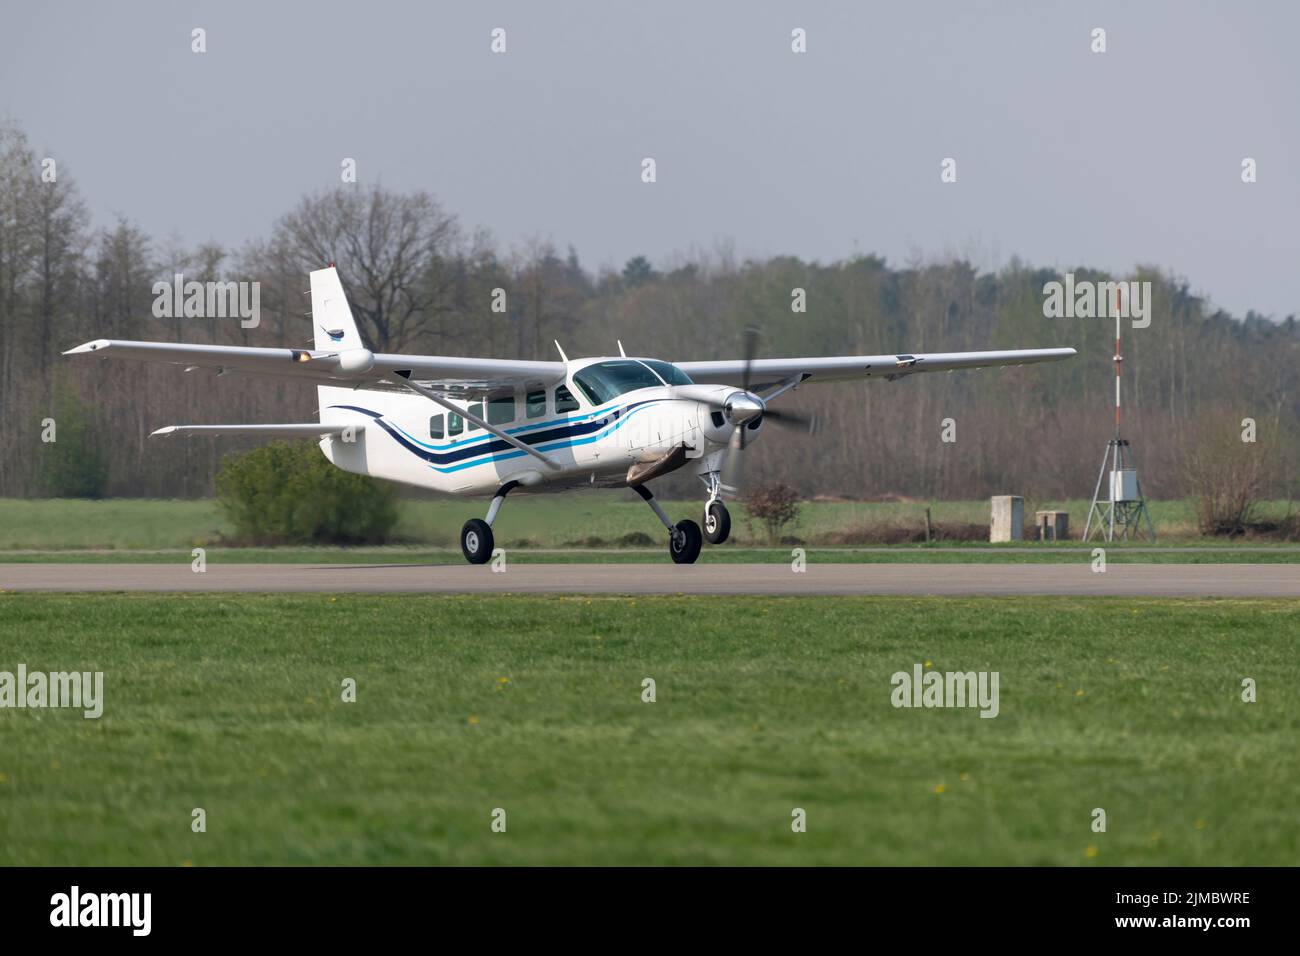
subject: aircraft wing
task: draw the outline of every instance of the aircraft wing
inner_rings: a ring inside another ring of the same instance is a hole
[[[68,350],[65,355],[161,362],[181,366],[188,370],[209,369],[221,374],[236,373],[313,383],[352,386],[385,383],[400,384],[401,377],[424,383],[433,390],[457,394],[515,385],[547,385],[564,379],[566,366],[561,362],[529,361],[374,353],[362,348],[335,350],[248,347],[98,339]]]
[[[930,353],[794,358],[769,358],[753,360],[750,370],[751,388],[761,388],[796,378],[811,382],[872,378],[892,379],[919,372],[949,371],[966,368],[1019,365],[1063,360],[1077,354],[1074,348]],[[743,359],[718,361],[690,361],[673,363],[697,382],[703,384],[742,384],[746,363]]]

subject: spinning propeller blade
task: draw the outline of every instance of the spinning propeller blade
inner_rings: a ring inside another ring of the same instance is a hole
[[[733,429],[720,465],[720,480],[730,493],[739,494],[744,450],[749,440],[750,425],[770,419],[782,427],[804,429],[811,435],[817,427],[817,419],[813,416],[770,408],[760,396],[750,391],[753,365],[757,353],[760,333],[756,327],[750,326],[743,331],[743,350],[742,393],[733,393],[722,401],[702,399],[711,407],[723,412],[733,424]]]
[[[808,416],[797,413],[768,408],[762,414],[763,420],[771,420],[784,427],[797,428],[805,428],[811,435],[816,429],[816,417]]]
[[[745,426],[738,426],[733,431],[726,450],[723,455],[720,470],[720,482],[732,494],[739,494],[741,490],[741,481],[743,470],[744,443],[743,434],[745,430]]]

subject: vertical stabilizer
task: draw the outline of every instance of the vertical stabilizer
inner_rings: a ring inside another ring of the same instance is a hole
[[[361,348],[363,344],[336,269],[333,265],[310,273],[310,282],[314,331],[314,347],[318,350],[337,350]]]
[[[314,334],[314,349],[324,351],[337,351],[362,348],[363,344],[335,266],[310,272],[310,285]],[[337,417],[339,413],[327,411],[331,405],[345,403],[351,389],[323,385],[317,387],[321,422]],[[323,451],[332,443],[329,438],[321,441]]]

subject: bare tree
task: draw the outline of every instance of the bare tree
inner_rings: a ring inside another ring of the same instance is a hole
[[[452,309],[461,234],[456,217],[447,213],[428,192],[396,193],[376,185],[366,192],[354,187],[343,186],[306,197],[275,225],[272,243],[306,272],[335,262],[365,343],[380,352],[411,349],[432,332],[437,313]]]

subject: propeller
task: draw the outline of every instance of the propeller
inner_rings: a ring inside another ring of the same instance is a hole
[[[771,420],[785,427],[792,427],[806,428],[810,433],[815,430],[816,418],[798,413],[776,409],[766,408],[761,417],[765,420]]]
[[[727,396],[722,402],[709,402],[712,406],[721,411],[733,428],[720,468],[720,481],[732,494],[739,493],[743,468],[743,452],[748,442],[749,432],[760,422],[770,419],[781,426],[803,428],[811,432],[815,426],[815,419],[798,413],[771,409],[761,397],[750,390],[754,360],[757,354],[760,332],[755,326],[749,326],[744,329],[742,347],[744,364],[741,379],[741,391]]]

